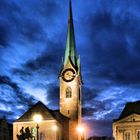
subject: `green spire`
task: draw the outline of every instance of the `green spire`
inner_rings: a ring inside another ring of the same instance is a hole
[[[64,66],[67,62],[69,58],[70,60],[75,67],[77,67],[77,63],[76,52],[76,47],[75,43],[74,28],[73,22],[72,11],[71,0],[70,0],[69,9],[69,13],[68,28],[67,40],[65,54],[64,62]]]

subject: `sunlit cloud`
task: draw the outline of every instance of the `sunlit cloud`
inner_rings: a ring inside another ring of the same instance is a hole
[[[47,104],[48,102],[46,99],[46,91],[42,89],[36,88],[27,87],[25,88],[25,92],[26,92],[33,96],[36,100],[41,101],[42,101],[42,102]]]

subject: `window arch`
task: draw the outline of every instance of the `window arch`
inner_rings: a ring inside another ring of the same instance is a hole
[[[126,131],[128,132],[125,132],[124,136],[124,140],[131,140],[131,136],[130,132]]]
[[[70,86],[69,85],[66,89],[66,98],[71,98],[72,96],[72,90]]]
[[[136,140],[140,140],[140,130],[137,130],[136,133]]]

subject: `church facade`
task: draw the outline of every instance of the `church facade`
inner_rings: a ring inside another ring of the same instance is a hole
[[[69,118],[68,118],[64,116],[57,110],[51,110],[47,108],[44,104],[39,101],[38,103],[37,103],[33,106],[18,119],[13,123],[13,140],[22,140],[22,138],[26,139],[39,140],[69,140]],[[42,117],[41,121],[37,123],[37,122],[34,121],[34,117],[35,115],[39,115]],[[64,130],[66,131],[63,131]]]
[[[113,125],[113,136],[115,140],[140,140],[140,101],[136,101],[138,102],[131,102],[126,104],[125,107],[120,116],[118,119],[114,120]]]
[[[19,140],[23,138],[26,139],[31,138],[29,139],[40,140],[80,140],[82,136],[78,134],[77,130],[76,130],[78,126],[81,126],[82,108],[82,89],[81,91],[82,82],[80,64],[80,60],[81,59],[77,58],[76,51],[76,46],[74,34],[74,28],[72,12],[71,0],[70,3],[69,12],[68,29],[66,46],[65,55],[62,67],[59,74],[60,86],[60,109],[58,110],[51,110],[46,107],[43,103],[39,102],[37,103],[33,106],[18,119],[13,123],[13,139],[15,140]],[[40,122],[36,123],[33,119],[36,114],[40,115],[42,117]]]

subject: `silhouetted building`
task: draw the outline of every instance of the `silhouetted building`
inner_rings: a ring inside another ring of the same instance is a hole
[[[137,102],[130,102],[125,105],[125,107],[120,115],[120,117],[118,119],[114,120],[113,125],[113,135],[115,139],[116,140],[140,140],[140,101],[135,101]]]
[[[8,123],[5,117],[1,119],[0,120],[0,140],[12,140],[13,138],[13,129],[12,131],[13,127],[12,124]]]

